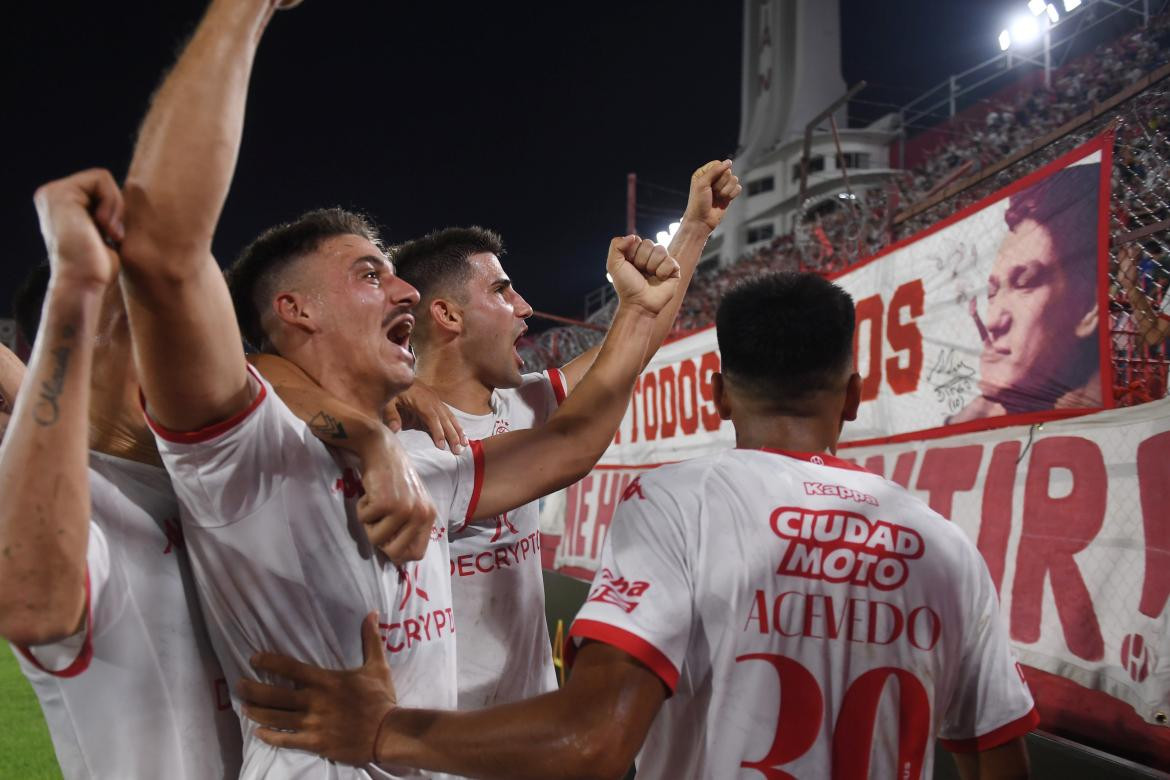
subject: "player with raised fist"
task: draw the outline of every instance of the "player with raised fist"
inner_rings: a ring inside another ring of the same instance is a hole
[[[424,430],[406,430],[401,437],[407,449],[423,458],[435,445],[459,450],[470,438],[485,439],[498,433],[532,428],[543,424],[578,384],[598,354],[598,345],[558,369],[525,374],[515,344],[525,331],[532,308],[513,285],[501,262],[504,247],[498,234],[475,227],[444,229],[398,247],[393,254],[397,272],[421,293],[413,342],[419,381],[396,399],[398,409],[407,411]],[[458,663],[460,709],[473,709],[523,699],[557,688],[546,620],[537,502],[531,502],[508,513],[450,527],[452,592],[460,623]],[[670,331],[706,241],[742,188],[729,160],[707,162],[692,174],[687,207],[668,252],[680,266],[679,291],[657,316],[642,367],[650,360]],[[665,250],[643,241],[632,257],[640,267],[662,262]]]
[[[14,644],[22,670],[39,698],[65,778],[235,777],[240,767],[239,722],[226,704],[228,691],[199,613],[185,548],[177,524],[178,505],[140,409],[125,316],[117,280],[120,259],[111,246],[122,239],[122,197],[110,173],[95,168],[42,186],[34,196],[51,268],[39,329],[21,324],[36,333],[34,350],[0,455],[0,548],[0,635]],[[3,356],[5,395],[13,395],[10,367],[19,363],[9,352]]]

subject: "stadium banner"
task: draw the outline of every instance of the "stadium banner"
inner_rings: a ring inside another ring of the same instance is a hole
[[[1170,543],[1170,398],[1157,402],[1064,420],[874,446],[844,447],[838,454],[903,485],[962,528],[983,554],[999,592],[1011,639],[1022,664],[1106,693],[1131,705],[1146,723],[1166,726],[1170,711]],[[543,545],[557,571],[587,579],[593,574],[616,505],[631,481],[648,467],[608,464],[564,492],[562,503],[545,506]]]

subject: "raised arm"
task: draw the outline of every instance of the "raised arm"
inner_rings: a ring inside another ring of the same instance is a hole
[[[1170,337],[1170,319],[1161,317],[1154,309],[1145,293],[1138,287],[1138,274],[1137,259],[1140,255],[1140,246],[1135,243],[1124,247],[1118,252],[1119,268],[1119,279],[1134,312],[1137,331],[1142,340],[1149,346],[1156,346]]]
[[[104,292],[117,278],[118,259],[104,243],[99,230],[113,240],[120,238],[121,198],[111,174],[93,169],[46,185],[37,190],[35,201],[50,260],[52,274],[24,388],[19,394],[0,453],[0,586],[0,635],[17,645],[36,645],[59,640],[74,633],[82,622],[85,599],[84,587],[90,512],[88,461],[88,415],[93,346]]]
[[[26,367],[16,355],[0,343],[0,443],[2,443],[5,432],[9,424],[17,393],[25,375]]]
[[[670,333],[708,238],[722,220],[730,204],[743,191],[738,178],[732,171],[732,161],[710,161],[693,172],[687,205],[678,231],[672,240],[668,249],[670,256],[675,258],[680,268],[680,282],[674,297],[656,318],[649,344],[642,365],[643,370]],[[600,345],[588,350],[572,360],[561,369],[569,388],[575,387],[600,352]]]
[[[249,385],[239,331],[224,278],[211,253],[212,239],[233,175],[241,139],[247,89],[257,45],[274,7],[274,0],[213,0],[201,23],[155,95],[141,128],[125,186],[126,236],[121,248],[124,264],[123,285],[143,391],[152,416],[165,427],[179,431],[196,430],[229,418],[248,404],[254,391]]]
[[[580,651],[564,689],[505,706],[468,712],[395,709],[395,694],[373,619],[362,624],[366,663],[358,669],[342,671],[319,669],[282,656],[263,654],[253,660],[254,667],[292,680],[297,690],[244,680],[239,685],[247,716],[265,727],[258,730],[260,738],[276,746],[313,751],[338,762],[360,764],[371,761],[389,766],[408,766],[462,775],[513,780],[551,780],[585,778],[619,779],[627,772],[667,694],[662,681],[642,664],[616,647],[588,642]]]
[[[586,475],[609,445],[621,421],[661,312],[669,305],[679,286],[678,266],[663,247],[629,236],[612,241],[606,265],[619,294],[619,307],[594,364],[558,410],[542,427],[494,436],[482,441],[483,479],[480,497],[473,510],[472,519],[491,517],[563,488]]]

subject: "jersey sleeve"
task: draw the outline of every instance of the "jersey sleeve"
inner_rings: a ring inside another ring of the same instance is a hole
[[[1160,305],[1156,313],[1160,319],[1170,321],[1170,285],[1164,290]]]
[[[404,445],[437,510],[436,525],[449,529],[450,534],[461,529],[474,513],[482,488],[483,480],[483,455],[480,441],[474,439],[458,456],[447,450],[436,448],[428,436],[403,437]]]
[[[594,579],[588,598],[571,626],[570,637],[576,644],[589,639],[609,644],[633,656],[656,674],[672,693],[675,689],[689,641],[693,616],[693,597],[686,539],[682,523],[683,514],[676,502],[660,488],[646,487],[636,480],[628,487],[616,512],[603,546],[599,570]]]
[[[982,557],[973,549],[968,549],[965,582],[969,583],[973,607],[964,622],[969,628],[956,686],[949,702],[942,714],[939,736],[942,745],[952,752],[973,752],[991,749],[1024,735],[1036,727],[1039,721],[1032,697],[1010,645],[995,589]]]
[[[249,366],[249,375],[256,394],[248,406],[230,419],[199,431],[189,432],[171,432],[147,415],[147,420],[155,436],[161,457],[169,473],[179,500],[189,510],[184,520],[206,528],[226,526],[254,513],[279,491],[281,476],[289,472],[288,461],[300,458],[310,461],[309,447],[321,446],[304,425],[279,398],[268,384]]]
[[[121,578],[114,575],[111,551],[104,533],[99,525],[90,520],[86,559],[85,596],[85,616],[81,628],[72,635],[51,643],[33,646],[17,646],[19,653],[30,666],[47,675],[64,678],[74,677],[86,671],[93,656],[93,637],[114,620],[124,605],[125,591]]]

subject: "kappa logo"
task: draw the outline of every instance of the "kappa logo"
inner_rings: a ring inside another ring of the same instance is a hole
[[[429,601],[429,594],[422,588],[422,584],[420,580],[420,564],[415,564],[411,570],[404,566],[398,568],[399,584],[405,583],[405,587],[398,609],[402,611],[413,593],[417,593],[420,598],[424,601]]]
[[[167,540],[167,544],[163,552],[164,555],[169,554],[175,549],[184,549],[185,543],[181,523],[177,518],[168,518],[163,523],[163,531]]]
[[[639,500],[645,500],[645,496],[640,481],[640,477],[637,477],[627,485],[621,496],[619,503],[624,502],[636,496]]]
[[[365,495],[365,490],[360,478],[352,468],[346,468],[341,477],[338,478],[334,485],[334,491],[343,492],[346,499],[359,498]]]
[[[647,581],[630,581],[620,576],[615,578],[614,573],[605,567],[601,573],[602,583],[590,593],[588,600],[614,605],[631,614],[638,607],[640,598],[649,589],[650,585]]]
[[[430,537],[431,541],[438,541],[442,539],[446,532],[446,527],[432,526]]]
[[[861,503],[878,506],[879,502],[871,495],[840,485],[805,481],[804,486],[806,494],[814,496],[833,496]]]
[[[495,517],[496,528],[490,540],[490,543],[495,543],[501,538],[505,527],[515,536],[519,536],[519,531],[509,519],[507,512]]]

